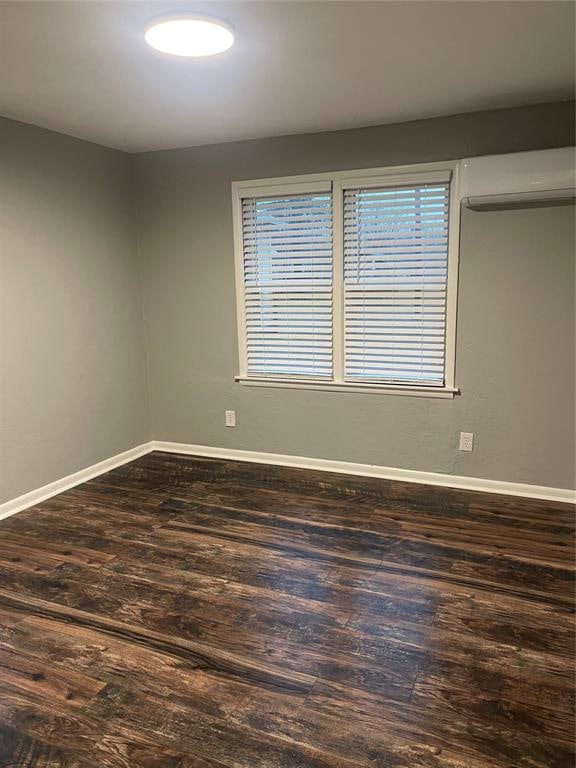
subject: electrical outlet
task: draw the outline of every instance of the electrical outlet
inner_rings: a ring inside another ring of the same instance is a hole
[[[236,418],[235,411],[231,410],[226,410],[225,413],[225,423],[226,427],[235,427],[236,425]]]
[[[465,451],[469,452],[473,451],[474,435],[473,433],[464,432],[460,432],[459,449],[461,451]]]

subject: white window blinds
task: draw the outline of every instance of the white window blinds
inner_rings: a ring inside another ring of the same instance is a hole
[[[345,380],[357,382],[371,382],[442,387],[444,383],[448,254],[449,203],[450,186],[448,181],[438,183],[346,189],[344,193],[344,336]]]
[[[333,264],[332,241],[332,196],[330,192],[243,198],[242,203],[242,225],[246,366],[247,376],[328,379],[332,378],[332,306]]]

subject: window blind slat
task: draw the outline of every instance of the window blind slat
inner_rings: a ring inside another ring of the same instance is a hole
[[[449,182],[393,188],[346,189],[344,193],[344,332],[345,378],[349,380],[440,386],[444,385],[449,206]]]
[[[317,194],[288,195],[265,198],[247,198],[242,201],[246,352],[248,375],[322,379],[332,378],[332,292],[333,270],[332,239],[332,193],[322,192]]]

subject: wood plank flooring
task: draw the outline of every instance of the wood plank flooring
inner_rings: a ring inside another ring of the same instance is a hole
[[[569,505],[284,468],[154,453],[0,522],[0,767],[5,768],[546,768],[571,768],[574,764],[573,508]]]

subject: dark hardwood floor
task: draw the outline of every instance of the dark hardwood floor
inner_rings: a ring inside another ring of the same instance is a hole
[[[7,768],[569,768],[573,767],[573,508],[568,505],[300,470],[154,453],[0,522],[0,766]]]

